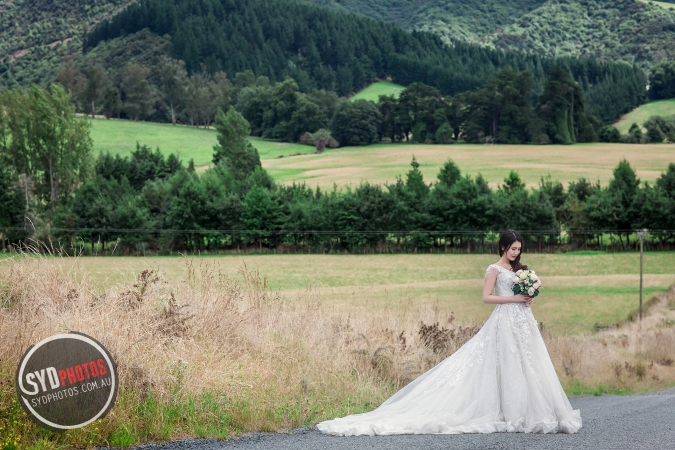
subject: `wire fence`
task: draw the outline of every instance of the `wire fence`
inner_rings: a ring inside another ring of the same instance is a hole
[[[40,229],[30,229],[22,227],[0,227],[0,247],[5,251],[17,250],[27,245],[28,241],[56,242],[68,252],[76,247],[83,253],[109,254],[114,251],[130,254],[168,254],[175,252],[230,253],[407,253],[498,253],[499,230],[420,230],[416,229],[394,230],[250,229],[211,229],[125,228],[98,227],[94,228],[59,227],[44,227]],[[525,251],[543,253],[581,250],[626,251],[638,250],[639,234],[644,235],[643,243],[645,251],[662,250],[675,250],[675,229],[617,229],[609,230],[587,229],[535,229],[519,231],[526,241]]]

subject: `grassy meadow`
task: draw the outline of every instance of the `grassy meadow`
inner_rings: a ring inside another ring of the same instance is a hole
[[[177,153],[185,165],[190,159],[194,159],[195,165],[204,168],[212,164],[213,148],[217,143],[217,132],[212,128],[208,129],[177,125],[110,119],[94,119],[92,122],[91,135],[94,145],[94,151],[97,156],[99,152],[109,152],[114,155],[128,156],[136,147],[136,143],[149,146],[153,150],[158,147],[166,155],[173,153]],[[261,159],[271,159],[301,153],[310,153],[314,152],[314,147],[301,144],[273,142],[253,137],[249,139],[259,152]]]
[[[222,274],[236,278],[241,270],[255,270],[266,279],[268,287],[286,297],[302,297],[310,288],[321,296],[322,301],[345,312],[365,309],[372,311],[395,310],[428,306],[454,313],[457,318],[469,323],[482,323],[494,308],[481,302],[482,281],[486,267],[497,258],[493,255],[438,254],[434,255],[300,255],[236,255],[197,257],[191,260],[195,266],[214,264]],[[579,252],[564,254],[532,254],[523,259],[544,279],[545,288],[534,306],[535,317],[544,322],[616,323],[626,319],[637,307],[638,270],[639,258],[637,253],[613,253]],[[84,257],[77,259],[64,259],[63,264],[72,264],[89,275],[93,284],[103,289],[128,282],[144,269],[155,269],[168,279],[179,279],[186,274],[186,261],[185,257],[156,257],[136,258],[114,257]],[[644,300],[675,285],[675,252],[653,252],[645,256]],[[577,332],[593,326],[579,326]]]
[[[638,144],[614,144],[594,143],[569,146],[550,145],[546,146],[524,145],[426,145],[404,144],[378,144],[360,148],[350,147],[328,150],[323,153],[263,161],[263,165],[277,182],[286,183],[305,181],[309,186],[331,187],[334,183],[339,186],[356,185],[365,180],[374,184],[394,182],[397,175],[404,175],[410,169],[409,165],[413,154],[420,164],[420,169],[427,182],[434,180],[442,164],[451,157],[464,174],[476,175],[481,173],[493,188],[501,184],[511,170],[517,171],[523,181],[530,187],[536,187],[542,176],[550,175],[564,184],[583,177],[606,185],[612,176],[612,171],[623,157],[629,161],[642,181],[652,182],[665,171],[669,163],[675,161],[675,144],[642,145]]]
[[[362,99],[375,102],[379,102],[379,97],[383,95],[394,95],[397,97],[405,88],[405,87],[389,81],[380,81],[370,85],[349,98],[353,101]]]
[[[273,142],[251,137],[252,144],[258,149],[264,167],[280,183],[304,182],[313,187],[332,188],[333,184],[340,186],[357,185],[364,180],[377,184],[395,181],[395,177],[407,173],[413,154],[417,159],[427,182],[434,180],[442,164],[450,157],[456,162],[464,174],[476,175],[480,172],[493,187],[499,186],[510,170],[516,170],[528,186],[535,187],[542,176],[550,175],[565,184],[581,177],[606,184],[611,177],[612,171],[621,159],[626,158],[636,170],[641,180],[652,182],[665,171],[669,163],[675,161],[675,144],[644,145],[636,144],[579,144],[571,146],[501,145],[445,145],[379,144],[363,147],[346,147],[338,149],[328,149],[321,154],[314,154],[314,148],[303,144]],[[95,152],[106,151],[124,156],[130,154],[138,142],[161,150],[164,154],[178,153],[185,164],[192,157],[199,168],[204,169],[212,162],[213,146],[217,144],[215,131],[183,126],[118,120],[94,119],[91,131]]]
[[[652,116],[660,115],[661,116],[671,116],[675,115],[675,99],[669,99],[665,100],[662,100],[650,102],[643,105],[622,116],[614,125],[623,134],[627,133],[630,127],[633,123],[637,123],[640,126]],[[675,9],[675,4],[670,5]]]

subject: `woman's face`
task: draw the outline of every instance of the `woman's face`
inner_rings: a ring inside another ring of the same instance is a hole
[[[518,241],[514,241],[505,251],[506,256],[509,261],[514,261],[519,255],[521,251],[522,244]]]

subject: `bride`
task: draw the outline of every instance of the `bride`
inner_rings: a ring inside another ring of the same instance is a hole
[[[521,294],[514,296],[512,291],[514,271],[528,268],[520,263],[523,240],[519,232],[508,230],[501,234],[499,241],[500,261],[487,267],[483,290],[483,302],[497,305],[490,317],[478,333],[456,352],[403,388],[373,411],[322,422],[316,426],[323,433],[346,436],[355,435],[430,434],[486,433],[501,432],[548,433],[576,433],[582,425],[579,409],[573,410],[560,384],[530,307],[534,299]]]

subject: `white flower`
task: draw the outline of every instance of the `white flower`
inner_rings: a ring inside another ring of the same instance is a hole
[[[513,276],[512,281],[515,283],[519,282],[519,278],[517,276]]]
[[[534,294],[535,290],[535,288],[534,287],[530,287],[527,292],[528,292],[528,295],[532,296]]]
[[[527,274],[523,273],[521,273],[519,277],[521,280],[525,280],[527,278]]]
[[[522,270],[518,270],[516,273],[516,275],[520,276],[519,277],[521,276],[523,272]]]
[[[530,277],[532,280],[537,281],[539,279],[537,275],[533,273]]]
[[[541,287],[542,283],[540,281],[536,281],[538,282],[535,282],[534,287],[535,289],[539,289],[537,288]]]

